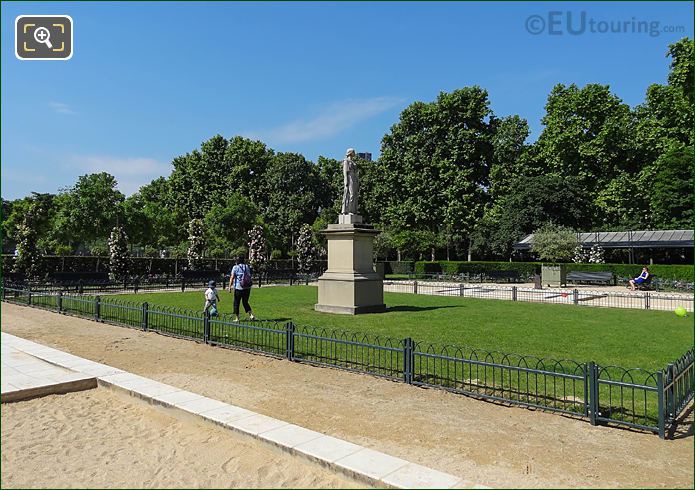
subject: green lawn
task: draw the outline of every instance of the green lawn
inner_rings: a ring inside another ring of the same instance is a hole
[[[389,308],[387,313],[354,316],[337,315],[315,312],[312,307],[317,301],[317,288],[308,286],[253,288],[250,304],[260,319],[347,330],[386,336],[401,339],[406,337],[437,344],[452,344],[543,357],[574,359],[581,362],[592,361],[605,365],[659,369],[679,357],[693,345],[693,325],[691,317],[681,318],[670,312],[603,308],[444,297],[393,293],[385,293],[385,301]],[[201,310],[204,301],[202,292],[173,293],[162,293],[119,295],[118,299]],[[220,312],[231,313],[233,296],[221,290]],[[104,296],[104,301],[113,296]]]

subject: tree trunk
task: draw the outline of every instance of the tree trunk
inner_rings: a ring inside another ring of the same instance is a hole
[[[435,249],[433,246],[431,249],[431,261],[434,262],[435,260]]]
[[[401,260],[401,250],[399,249],[397,249],[397,261],[400,262]]]
[[[470,262],[472,261],[472,242],[469,238],[469,244],[468,248],[467,261]]]
[[[450,246],[448,242],[446,248],[446,253],[447,261],[450,261]]]

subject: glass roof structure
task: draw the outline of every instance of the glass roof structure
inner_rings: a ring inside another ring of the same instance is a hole
[[[578,243],[587,249],[598,243],[602,248],[693,248],[693,230],[646,230],[641,231],[600,232],[582,233],[577,233]],[[530,250],[533,242],[533,233],[513,245],[514,250]]]

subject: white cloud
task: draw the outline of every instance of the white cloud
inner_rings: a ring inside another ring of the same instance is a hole
[[[116,178],[119,190],[125,194],[130,195],[138,191],[141,186],[147,184],[157,177],[168,175],[171,170],[169,165],[151,158],[84,155],[72,155],[68,160],[70,167],[89,173],[107,172]]]
[[[63,114],[75,114],[75,112],[71,109],[69,105],[64,103],[58,102],[49,102],[49,106],[57,112]]]
[[[352,99],[331,104],[323,109],[315,117],[308,119],[298,119],[281,126],[264,131],[252,133],[248,135],[259,138],[270,143],[295,143],[331,137],[351,127],[360,122],[368,119],[386,111],[403,102],[403,99],[392,97],[378,97],[369,99]]]

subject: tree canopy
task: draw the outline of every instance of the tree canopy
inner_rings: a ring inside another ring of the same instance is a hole
[[[366,220],[385,232],[374,248],[381,258],[461,257],[471,253],[478,258],[509,258],[512,244],[524,235],[551,223],[583,232],[643,228],[688,229],[693,227],[693,40],[684,38],[668,47],[669,69],[667,83],[648,86],[642,103],[631,108],[607,84],[556,84],[547,97],[540,136],[530,143],[528,122],[519,115],[496,115],[491,108],[490,94],[482,87],[471,86],[440,93],[431,101],[415,101],[406,107],[381,141],[381,155],[375,162],[357,159],[360,182],[360,211]],[[35,255],[105,248],[112,229],[121,227],[131,246],[140,246],[151,254],[166,250],[181,257],[190,251],[192,264],[209,255],[233,256],[246,250],[249,230],[263,235],[263,247],[286,255],[294,253],[302,229],[302,243],[308,241],[308,224],[318,244],[317,232],[336,219],[342,195],[341,160],[320,156],[315,163],[297,153],[277,152],[261,142],[238,136],[228,139],[218,134],[172,160],[170,176],[157,178],[126,198],[118,189],[115,177],[104,172],[79,176],[74,185],[54,194],[35,194],[11,201],[2,200],[2,236],[6,251],[22,250],[21,269],[32,270]]]

